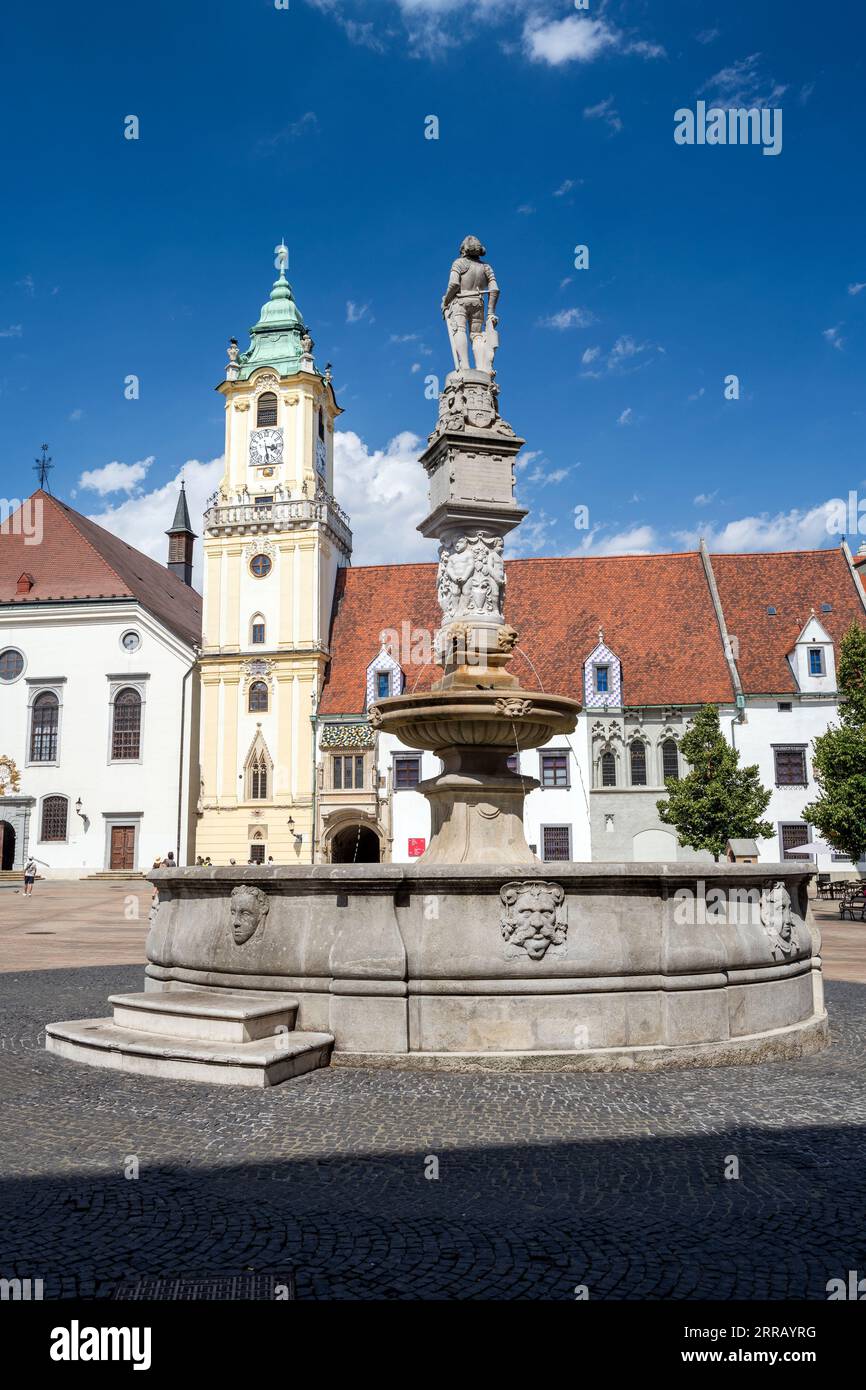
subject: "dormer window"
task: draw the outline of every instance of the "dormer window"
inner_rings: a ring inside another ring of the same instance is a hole
[[[387,699],[402,692],[404,682],[402,668],[386,648],[383,637],[383,644],[377,657],[368,666],[366,672],[366,704],[368,708],[379,699]]]
[[[388,698],[390,694],[390,673],[386,671],[379,671],[375,673],[376,675],[376,699],[383,699]]]
[[[819,677],[825,675],[824,656],[822,648],[809,648],[809,675]]]
[[[258,399],[257,405],[256,428],[277,426],[277,395],[273,392],[265,392]]]
[[[609,681],[610,669],[608,665],[595,665],[595,688],[597,693],[609,693]]]

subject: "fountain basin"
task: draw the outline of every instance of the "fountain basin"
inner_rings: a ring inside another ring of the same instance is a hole
[[[575,864],[427,865],[423,859],[412,865],[326,865],[310,867],[156,871],[150,876],[160,891],[148,941],[147,989],[287,992],[298,1000],[298,1028],[335,1037],[331,1064],[596,1070],[723,1065],[798,1055],[826,1044],[828,1035],[820,975],[820,939],[808,906],[809,869],[787,865]],[[251,886],[260,889],[269,909],[250,940],[239,945],[232,932],[232,895]],[[775,918],[773,904],[781,893],[785,911]]]
[[[533,691],[456,687],[394,697],[377,702],[370,710],[370,722],[381,731],[393,734],[406,744],[442,754],[447,750],[481,747],[506,751],[506,756],[516,750],[539,747],[554,736],[573,733],[581,705],[570,698]]]

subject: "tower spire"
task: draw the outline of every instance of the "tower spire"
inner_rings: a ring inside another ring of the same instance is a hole
[[[166,533],[169,538],[169,548],[167,568],[181,579],[189,587],[192,583],[192,575],[194,542],[198,538],[192,530],[185,490],[185,483],[182,479],[173,523]]]

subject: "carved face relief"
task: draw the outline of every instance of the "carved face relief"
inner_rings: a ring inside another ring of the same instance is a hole
[[[524,953],[533,961],[541,961],[551,948],[554,956],[564,956],[567,931],[567,908],[564,889],[558,884],[537,880],[506,883],[499,893],[502,905],[501,930],[506,946],[506,958],[517,959]]]
[[[791,899],[784,882],[767,880],[762,888],[760,910],[760,920],[772,946],[774,956],[778,958],[790,955],[795,946],[793,917],[791,910]]]
[[[240,885],[232,890],[230,905],[232,933],[236,945],[244,945],[265,921],[269,910],[269,905],[267,897],[263,890],[253,885]]]

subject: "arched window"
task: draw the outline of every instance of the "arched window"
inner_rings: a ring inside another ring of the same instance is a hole
[[[58,698],[52,692],[45,692],[37,697],[33,704],[31,717],[30,762],[56,762],[58,746],[59,706]]]
[[[647,766],[645,745],[641,741],[636,741],[631,744],[630,753],[631,784],[635,786],[647,786]]]
[[[263,681],[255,681],[250,685],[248,705],[249,712],[267,712],[268,708],[268,689],[267,684]]]
[[[266,631],[265,618],[260,614],[256,614],[251,621],[250,630],[250,636],[251,644],[256,645],[264,645],[266,638]]]
[[[248,771],[248,787],[250,799],[267,799],[268,793],[268,780],[269,766],[263,750],[259,750],[251,759]]]
[[[135,689],[125,688],[119,692],[114,701],[112,735],[112,751],[111,755],[113,760],[137,760],[140,756],[141,734],[141,697]]]
[[[673,738],[667,738],[662,744],[662,759],[663,779],[672,778],[679,779],[679,759],[677,743]]]
[[[277,426],[277,395],[272,392],[266,392],[258,397],[256,424],[257,428]]]
[[[616,761],[615,754],[610,750],[606,750],[601,757],[601,783],[602,787],[611,787],[616,786]]]
[[[40,841],[65,841],[67,836],[68,800],[65,796],[56,795],[44,797],[42,804],[42,811],[40,835]]]

